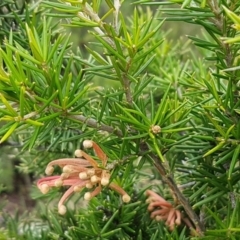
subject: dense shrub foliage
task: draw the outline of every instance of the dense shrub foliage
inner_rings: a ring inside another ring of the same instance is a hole
[[[7,180],[2,182],[0,189],[3,193],[12,178],[5,170],[4,160],[18,159],[14,163],[20,173],[32,180],[31,195],[36,205],[23,214],[9,214],[1,205],[0,239],[138,239],[162,240],[179,239],[240,239],[239,153],[240,149],[240,64],[239,56],[240,46],[240,2],[236,0],[168,0],[164,1],[100,0],[42,0],[21,0],[17,1],[3,0],[0,4],[0,119],[1,177]],[[183,26],[194,27],[194,34],[187,37],[183,34],[170,41],[165,25],[170,21],[173,33]]]

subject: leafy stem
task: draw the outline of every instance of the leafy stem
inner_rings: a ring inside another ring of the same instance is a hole
[[[152,153],[148,154],[154,162],[154,164],[157,169],[163,180],[168,186],[171,190],[177,202],[179,202],[183,207],[189,217],[196,227],[196,231],[198,232],[199,236],[203,236],[205,229],[204,225],[201,222],[199,218],[192,208],[188,201],[177,186],[172,176],[168,176],[166,168],[163,164],[159,159],[159,158]],[[110,133],[112,133],[119,137],[122,137],[123,135],[122,131],[120,130],[104,124],[99,124],[96,120],[92,118],[88,118],[82,115],[73,115],[69,118],[85,123],[90,127],[106,131]],[[149,152],[149,148],[145,143],[140,146],[142,153],[147,152]]]
[[[112,127],[105,124],[99,123],[99,122],[92,118],[86,117],[82,115],[71,115],[67,118],[77,121],[76,120],[82,123],[84,123],[89,127],[100,130],[105,131],[109,133],[112,133],[119,137],[122,137],[123,135],[122,131],[118,129]]]
[[[204,226],[197,215],[193,210],[187,199],[185,197],[181,192],[177,186],[173,178],[167,174],[166,168],[163,165],[163,164],[158,157],[157,157],[152,153],[151,152],[150,157],[154,160],[154,164],[158,171],[162,177],[163,181],[167,184],[170,189],[171,189],[175,199],[181,204],[189,217],[194,224],[196,228],[197,234],[198,232],[199,236],[203,236],[204,234],[205,228]]]

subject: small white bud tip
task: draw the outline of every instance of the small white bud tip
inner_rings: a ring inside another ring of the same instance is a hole
[[[152,202],[153,201],[151,197],[150,197],[146,199],[146,203],[148,203],[148,204]]]
[[[63,181],[60,179],[56,180],[54,183],[55,187],[61,187],[63,185]]]
[[[89,201],[91,198],[91,193],[90,192],[86,192],[84,196],[84,199]]]
[[[72,170],[71,166],[67,165],[65,165],[62,170],[64,173],[71,173],[72,171]]]
[[[101,181],[101,185],[105,186],[109,184],[109,179],[107,178],[102,178]]]
[[[181,224],[181,220],[180,219],[176,219],[175,222],[178,226],[179,225]]]
[[[86,172],[81,172],[79,173],[79,177],[81,180],[85,180],[89,178]]]
[[[53,166],[47,166],[45,170],[46,175],[51,175],[52,174],[54,170]]]
[[[45,183],[41,185],[40,189],[43,194],[49,193],[48,192],[50,189],[49,185]]]
[[[132,198],[128,195],[126,194],[122,196],[122,198],[123,202],[128,203],[131,199]]]
[[[80,186],[75,186],[74,188],[74,192],[80,192],[82,189],[82,187]]]
[[[69,177],[69,173],[62,173],[61,175],[61,179],[67,179]]]
[[[95,175],[94,174],[91,178],[91,182],[94,183],[100,182],[99,181],[99,177],[98,177]]]
[[[161,127],[157,125],[155,125],[151,127],[152,132],[155,134],[157,134],[161,132]]]
[[[79,158],[83,157],[82,156],[82,150],[78,149],[76,150],[75,151],[74,155]]]
[[[63,205],[62,205],[58,207],[58,212],[60,215],[64,215],[65,214],[67,210],[65,206]]]
[[[89,183],[86,183],[85,187],[89,189],[93,188],[93,184]]]
[[[150,204],[147,209],[149,210],[147,211],[153,211],[154,207]]]
[[[83,147],[86,148],[92,148],[93,146],[93,142],[90,140],[84,140],[83,143]]]
[[[88,169],[87,172],[88,177],[89,176],[93,176],[95,173],[95,169]]]

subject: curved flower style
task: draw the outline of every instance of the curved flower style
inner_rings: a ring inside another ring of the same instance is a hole
[[[47,166],[45,172],[47,175],[51,175],[54,170],[54,165],[57,165],[62,168],[62,174],[58,176],[45,177],[37,181],[37,185],[41,192],[45,194],[49,191],[51,187],[70,186],[64,194],[60,200],[58,204],[58,211],[61,215],[66,213],[66,207],[64,204],[67,199],[75,192],[80,192],[84,187],[89,189],[94,188],[93,192],[86,192],[84,196],[84,200],[89,200],[101,192],[103,186],[107,186],[122,195],[122,200],[127,203],[131,200],[130,196],[119,186],[113,183],[109,183],[110,179],[110,172],[106,169],[107,161],[107,156],[97,144],[93,141],[89,140],[85,140],[83,143],[84,148],[93,148],[98,158],[101,160],[102,164],[100,164],[96,161],[88,154],[81,150],[76,150],[75,153],[76,158],[67,158],[55,160],[51,161]]]
[[[150,190],[147,190],[146,193],[148,197],[147,201],[149,204],[148,209],[151,213],[151,218],[153,218],[158,221],[165,221],[165,223],[169,228],[172,231],[174,228],[175,224],[178,225],[182,224],[181,223],[181,219],[182,217],[180,211],[176,209],[168,202],[163,198],[154,192]]]

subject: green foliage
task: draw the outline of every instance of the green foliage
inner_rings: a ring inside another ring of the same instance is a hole
[[[122,203],[118,195],[106,188],[85,206],[81,199],[85,190],[71,199],[69,208],[65,216],[59,216],[54,209],[55,201],[65,189],[55,190],[43,196],[37,189],[32,189],[32,196],[39,204],[36,208],[42,211],[30,213],[32,222],[6,216],[6,222],[2,235],[20,239],[182,239],[237,239],[240,234],[239,205],[240,107],[239,92],[240,94],[239,40],[240,20],[239,16],[240,6],[239,1],[210,0],[203,1],[193,0],[146,1],[103,1],[99,0],[87,1],[62,0],[62,1],[20,2],[6,1],[0,5],[0,18],[2,27],[0,31],[1,48],[0,53],[0,143],[5,145],[14,141],[22,147],[17,153],[20,162],[18,169],[26,174],[31,174],[36,178],[43,174],[46,166],[52,159],[72,157],[74,150],[79,148],[84,139],[91,139],[99,144],[108,157],[108,162],[111,166],[111,181],[118,183],[133,198],[129,204]],[[192,226],[183,223],[171,232],[164,223],[151,219],[145,201],[144,191],[151,186],[183,213],[182,219],[187,218]],[[174,27],[180,26],[182,21],[192,24],[203,32],[198,36],[188,36],[189,40],[183,44],[176,40],[171,41],[161,29],[166,21],[174,22]],[[70,36],[65,29],[79,29],[89,37],[83,50],[73,48]],[[191,42],[202,50],[200,54],[191,49]],[[135,7],[124,13],[122,8],[131,6]]]

